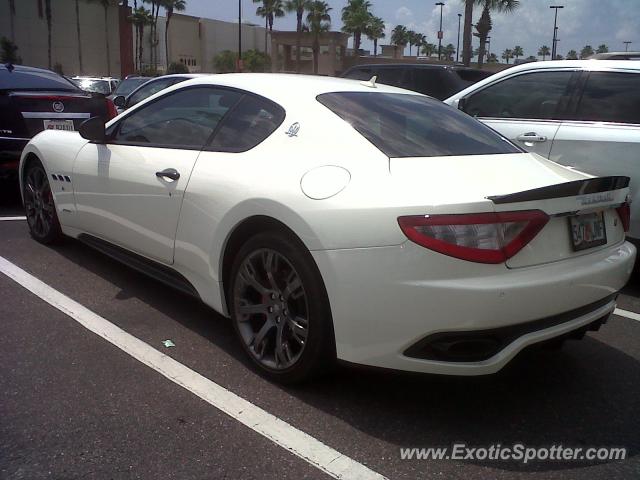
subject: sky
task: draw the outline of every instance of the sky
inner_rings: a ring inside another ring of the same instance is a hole
[[[506,49],[519,45],[523,48],[525,56],[536,55],[540,46],[545,45],[551,48],[553,33],[554,10],[550,9],[549,5],[565,5],[558,13],[558,52],[564,56],[571,48],[579,52],[587,43],[595,49],[598,45],[606,44],[610,51],[624,51],[624,41],[631,41],[630,50],[640,50],[640,0],[520,0],[520,7],[512,14],[492,13],[493,27],[491,34],[491,52],[500,54]],[[398,23],[426,35],[429,42],[436,44],[441,9],[432,0],[370,0],[373,6],[371,10],[375,15],[383,18],[386,24],[387,39],[380,40],[380,44],[387,44],[392,30]],[[238,21],[238,0],[186,0],[187,5],[186,14],[229,21]],[[458,13],[464,14],[463,0],[444,0],[443,15],[443,45],[450,43],[457,45]],[[348,0],[327,0],[331,7],[332,29],[338,31],[342,27],[341,12]],[[242,0],[243,21],[262,24],[263,20],[254,14],[258,5],[251,0]],[[274,30],[295,30],[295,14],[289,14],[283,18],[275,19]],[[481,7],[475,7],[473,22],[477,22],[481,13]],[[372,50],[372,44],[363,36],[363,48]],[[479,44],[474,36],[474,49]]]

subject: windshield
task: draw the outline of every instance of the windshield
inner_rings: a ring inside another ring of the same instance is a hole
[[[389,157],[419,157],[518,153],[522,151],[496,132],[469,116],[439,101],[424,96],[388,93],[343,92],[322,94],[317,97],[318,101],[352,125],[355,129]]]
[[[100,94],[108,95],[111,93],[110,82],[106,80],[94,79],[73,79],[80,89],[89,92],[102,93]]]
[[[128,95],[139,86],[151,79],[147,77],[140,77],[138,78],[129,78],[124,80],[119,83],[113,94],[115,96],[126,96]]]

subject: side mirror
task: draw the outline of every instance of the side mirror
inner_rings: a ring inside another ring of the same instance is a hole
[[[459,99],[457,103],[457,108],[460,110],[464,111],[466,102],[467,101],[467,97],[463,97]]]
[[[89,140],[95,143],[105,143],[106,139],[105,126],[104,120],[100,117],[92,117],[82,123],[78,131],[82,138]]]
[[[116,96],[113,100],[114,105],[119,108],[124,109],[126,105],[126,100],[125,96],[119,95],[120,96]]]

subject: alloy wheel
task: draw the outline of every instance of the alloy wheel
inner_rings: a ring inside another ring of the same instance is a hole
[[[46,237],[51,231],[54,225],[55,210],[53,197],[45,171],[41,167],[37,166],[28,170],[25,180],[24,189],[24,201],[27,220],[30,228],[34,235],[40,238]]]
[[[238,330],[249,352],[260,364],[269,369],[284,370],[293,366],[300,358],[306,346],[309,330],[309,310],[306,292],[300,276],[290,262],[281,254],[273,249],[263,248],[252,252],[243,260],[237,272],[233,295],[235,314]]]

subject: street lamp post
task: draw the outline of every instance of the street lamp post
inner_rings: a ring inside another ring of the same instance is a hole
[[[551,54],[552,60],[554,60],[556,56],[557,31],[558,29],[557,25],[557,21],[558,9],[561,9],[565,7],[561,5],[553,5],[549,7],[552,9],[555,9],[554,22],[554,27],[552,45],[552,50]]]
[[[241,34],[242,34],[241,30],[242,26],[242,0],[238,0],[238,50],[237,67],[237,71],[240,72],[242,71],[242,38]]]
[[[457,39],[456,58],[456,63],[460,62],[459,61],[460,38],[460,30],[462,14],[458,13],[458,30]]]
[[[623,42],[625,45],[625,52],[629,51],[628,50],[629,44],[633,43],[630,41],[625,41]]]
[[[446,5],[442,2],[438,2],[434,4],[437,6],[440,6],[440,25],[438,33],[438,59],[441,60],[442,48],[442,41],[443,33],[442,29],[443,13],[443,6]]]

